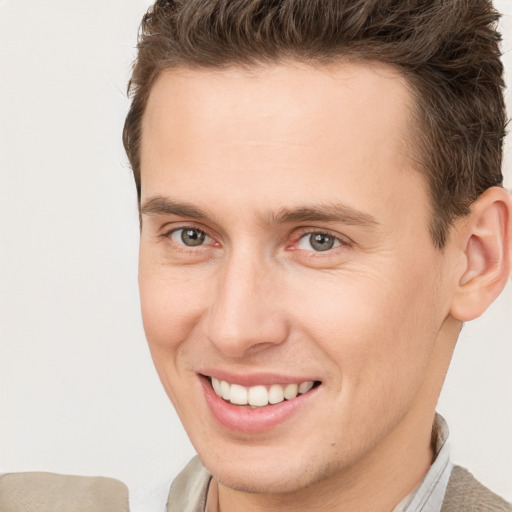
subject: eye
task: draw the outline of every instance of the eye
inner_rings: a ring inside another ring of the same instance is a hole
[[[188,227],[186,228],[177,229],[171,232],[171,239],[175,242],[179,244],[185,245],[189,247],[193,247],[202,245],[206,242],[210,242],[211,238],[205,234],[205,232],[195,228]]]
[[[315,233],[308,233],[302,236],[299,240],[297,247],[302,250],[312,250],[318,252],[324,252],[341,245],[340,241],[335,237],[329,234],[317,232]]]

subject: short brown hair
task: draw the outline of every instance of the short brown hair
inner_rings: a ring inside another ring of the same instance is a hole
[[[289,58],[313,64],[331,63],[342,56],[360,60],[379,61],[397,67],[407,79],[416,101],[414,116],[416,121],[412,144],[417,152],[418,167],[425,175],[431,191],[432,218],[430,228],[434,243],[440,248],[444,247],[449,226],[455,218],[469,213],[471,203],[489,187],[502,185],[501,160],[506,121],[503,93],[503,70],[499,46],[500,36],[496,29],[499,15],[488,0],[159,0],[144,15],[140,30],[137,56],[128,88],[132,101],[124,126],[123,140],[134,174],[140,204],[140,149],[142,117],[152,85],[162,70],[179,67],[219,68],[228,66],[278,62]]]

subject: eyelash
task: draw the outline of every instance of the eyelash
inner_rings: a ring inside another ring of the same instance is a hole
[[[293,251],[303,251],[309,253],[309,257],[319,257],[332,255],[336,250],[343,250],[351,246],[351,241],[345,238],[328,231],[314,229],[309,229],[304,231],[300,231],[293,239],[291,243],[286,247]],[[318,235],[334,239],[334,242],[338,244],[331,248],[321,251],[310,250],[297,248],[297,244],[303,239],[314,235]],[[181,231],[192,230],[204,234],[204,236],[215,242],[215,245],[219,245],[212,236],[209,235],[205,230],[192,225],[181,225],[165,232],[160,236],[165,239],[172,239],[172,235]],[[207,248],[204,243],[196,246],[189,246],[185,244],[181,244],[173,240],[174,243],[179,246],[181,251],[192,252],[199,250],[204,250]]]

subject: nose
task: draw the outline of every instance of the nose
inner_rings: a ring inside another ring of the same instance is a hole
[[[272,270],[271,266],[261,257],[240,252],[230,254],[216,275],[214,288],[208,314],[207,335],[210,342],[228,358],[241,358],[284,342],[288,335],[288,322],[279,298],[280,292],[279,269]]]

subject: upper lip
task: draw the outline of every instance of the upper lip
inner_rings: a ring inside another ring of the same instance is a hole
[[[208,377],[214,377],[220,380],[223,380],[231,384],[236,384],[248,387],[259,385],[263,385],[268,386],[274,384],[298,384],[309,381],[319,381],[320,379],[309,376],[292,376],[279,373],[261,372],[250,373],[246,372],[242,373],[228,371],[217,369],[206,369],[199,372],[202,375]]]

